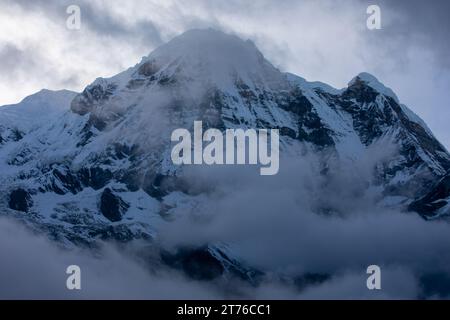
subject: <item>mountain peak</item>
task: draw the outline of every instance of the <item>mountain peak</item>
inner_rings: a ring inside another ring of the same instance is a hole
[[[67,105],[67,101],[72,99],[78,93],[68,90],[57,90],[41,89],[41,90],[30,95],[21,100],[19,103],[10,105],[1,106],[1,108],[12,107],[35,107],[37,108],[44,107],[47,105],[53,105],[57,106],[58,104],[63,105]]]
[[[211,53],[221,56],[225,55],[227,53],[237,53],[253,55],[262,55],[250,39],[246,41],[235,35],[209,28],[210,29],[192,29],[185,32],[180,35],[175,37],[167,43],[155,50],[150,56],[157,54],[155,53],[164,54],[173,53],[173,51],[179,54],[186,54],[193,53],[200,54],[205,56]]]
[[[257,87],[264,88],[268,90],[288,87],[285,75],[268,62],[252,42],[243,40],[237,36],[212,29],[196,29],[185,32],[159,47],[133,67],[108,79],[98,78],[72,101],[71,109],[76,113],[83,115],[103,105],[110,109],[109,97],[113,96],[121,98],[130,93],[140,89],[140,96],[152,95],[156,91],[172,86],[182,89],[186,95],[192,96],[194,91],[198,97],[212,89],[218,89],[223,92],[236,93],[241,88],[253,89]],[[115,110],[113,114],[120,114],[119,110]]]
[[[262,81],[280,77],[281,73],[269,62],[265,58],[251,40],[243,40],[237,36],[212,29],[192,29],[174,38],[154,51],[137,66],[140,67],[144,64],[152,63],[152,69],[159,70],[166,68],[170,68],[176,73],[182,72],[188,78],[206,79],[220,85],[231,85],[230,81],[234,81],[236,75],[245,82],[250,79],[258,79]]]
[[[27,132],[33,128],[38,127],[49,118],[53,117],[54,115],[61,114],[69,110],[70,103],[77,94],[78,93],[67,90],[59,90],[55,91],[46,89],[43,89],[27,97],[17,104],[2,106],[0,108],[0,127],[2,126],[8,127],[13,125],[22,132]]]
[[[399,100],[395,93],[394,94],[393,90],[387,87],[375,77],[375,76],[371,74],[366,72],[361,72],[363,73],[360,73],[349,82],[348,84],[348,88],[356,86],[365,85],[370,87],[376,91],[386,96],[392,97],[396,102],[399,102]]]

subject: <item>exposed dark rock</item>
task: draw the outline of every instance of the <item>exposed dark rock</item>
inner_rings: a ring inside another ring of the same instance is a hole
[[[111,171],[97,167],[90,168],[83,168],[78,172],[78,176],[83,185],[87,187],[91,187],[95,190],[99,190],[109,183],[113,177],[113,175]]]
[[[117,87],[115,84],[110,84],[103,83],[101,84],[94,84],[87,87],[82,93],[77,95],[73,100],[71,104],[71,110],[77,114],[84,115],[92,111],[94,107],[99,105],[105,102],[114,92]]]
[[[12,140],[14,141],[18,141],[22,139],[23,139],[24,135],[25,134],[16,128],[12,130]]]
[[[257,97],[255,93],[243,80],[239,79],[237,79],[235,84],[238,90],[239,94],[247,104],[256,103],[257,101]]]
[[[442,208],[448,204],[448,200],[446,200],[450,198],[450,174],[440,180],[436,185],[429,189],[429,192],[423,197],[413,202],[409,206],[408,210],[417,212],[425,218],[428,218],[434,216],[436,211]]]
[[[222,265],[225,269],[227,273],[235,276],[240,279],[248,282],[254,285],[258,285],[261,281],[263,279],[264,273],[254,268],[250,268],[243,265],[242,261],[239,261],[230,257],[224,252],[220,249],[216,248],[213,249],[209,248],[210,252],[214,252],[214,256],[219,259]]]
[[[160,200],[171,191],[170,189],[171,185],[170,181],[176,178],[158,174],[154,175],[150,174],[146,175],[143,183],[143,190],[152,197]]]
[[[164,86],[171,85],[176,83],[176,79],[173,77],[163,76],[158,80],[158,84],[161,86]]]
[[[295,130],[292,129],[287,127],[282,127],[280,130],[280,135],[283,136],[287,136],[293,139],[296,139],[297,136]]]
[[[133,79],[129,81],[127,85],[127,88],[132,90],[135,89],[142,87],[145,84],[146,80],[144,79]]]
[[[106,119],[98,117],[97,115],[91,114],[90,118],[88,123],[100,131],[102,131],[106,128],[108,123],[107,120],[115,120],[117,119],[117,116],[115,116],[111,119],[110,118]]]
[[[11,192],[9,198],[9,206],[10,208],[15,210],[24,212],[28,212],[30,208],[33,204],[31,196],[27,191],[21,188],[20,188]]]
[[[131,231],[129,227],[123,224],[117,225],[110,225],[104,228],[93,228],[88,232],[90,237],[94,238],[98,238],[105,241],[108,240],[112,240],[124,243],[134,240],[139,239],[147,240],[151,240],[151,236],[149,234],[141,232]]]
[[[431,135],[419,124],[410,120],[395,100],[390,97],[387,97],[388,103],[390,108],[394,110],[402,125],[407,131],[414,136],[417,142],[422,149],[436,157],[439,161],[439,162],[446,171],[450,170],[450,162],[449,158],[443,155],[447,155],[447,151],[437,139]]]
[[[85,126],[83,128],[81,132],[82,132],[80,139],[80,140],[77,144],[77,148],[85,146],[93,136],[94,135],[91,129],[92,129],[92,124],[88,122],[87,122]]]
[[[52,186],[52,190],[56,192],[58,194],[65,194],[67,189],[71,193],[75,194],[81,191],[83,188],[78,177],[67,170],[68,171],[61,171],[57,169],[54,169],[53,172],[54,177],[61,183],[59,184],[54,182]],[[64,189],[60,189],[59,185],[62,185]]]
[[[189,247],[180,248],[174,253],[162,250],[160,254],[163,262],[170,267],[183,271],[189,277],[196,280],[212,280],[220,277],[225,274],[247,282],[253,285],[258,285],[262,279],[264,275],[261,271],[244,266],[241,262],[231,258],[220,249],[213,247],[204,246],[197,248],[187,248]]]
[[[378,92],[368,85],[358,77],[351,86],[350,86],[343,92],[342,97],[345,99],[350,99],[354,98],[360,104],[373,102],[379,94]]]
[[[146,76],[144,77],[149,77],[153,75],[159,71],[159,68],[154,61],[148,61],[141,65],[138,70],[139,75]]]
[[[129,191],[134,192],[139,190],[141,186],[140,180],[142,179],[141,175],[139,171],[134,169],[129,169],[126,173],[119,177],[118,181],[125,184]]]
[[[285,101],[280,102],[280,107],[295,114],[299,116],[303,116],[312,110],[313,106],[309,100],[304,96],[302,92],[299,88],[295,88],[292,92],[285,97]]]
[[[52,191],[58,194],[62,195],[69,192],[76,194],[81,191],[86,187],[90,187],[95,190],[99,190],[108,184],[113,178],[113,174],[111,171],[97,167],[87,168],[82,168],[77,172],[71,171],[68,167],[62,166],[57,166],[59,167],[49,169],[48,176],[44,181],[49,181],[49,183],[45,184],[41,191],[43,192],[48,191]]]
[[[201,114],[200,119],[203,122],[204,130],[211,128],[215,128],[221,130],[225,130],[224,117],[222,117],[222,111],[224,107],[225,103],[223,101],[220,91],[214,89],[208,91],[199,106]],[[182,105],[181,102],[180,100],[179,104]]]
[[[112,222],[121,221],[123,216],[129,208],[129,204],[122,200],[119,196],[115,194],[107,187],[103,192],[101,196],[100,203],[100,210],[103,215]]]
[[[165,263],[171,267],[182,270],[189,277],[196,280],[211,280],[219,277],[223,274],[225,270],[221,263],[215,258],[207,248],[189,249],[184,248],[179,250],[174,254],[164,251],[161,252],[161,257],[164,263]]]
[[[296,138],[302,141],[310,142],[320,147],[327,147],[334,146],[334,142],[331,130],[325,127],[317,113],[313,110],[313,106],[309,100],[303,95],[300,89],[294,89],[288,97],[286,102],[281,102],[280,107],[297,115],[298,117],[298,130],[299,134]]]

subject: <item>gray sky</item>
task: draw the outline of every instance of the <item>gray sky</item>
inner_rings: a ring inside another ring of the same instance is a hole
[[[295,73],[312,81],[322,81],[337,87],[343,87],[358,73],[364,71],[372,73],[396,92],[400,99],[423,118],[443,143],[450,149],[450,131],[447,123],[450,118],[450,98],[447,92],[450,85],[450,60],[448,35],[450,31],[450,20],[445,16],[450,10],[450,2],[445,0],[381,0],[377,1],[359,0],[290,0],[284,1],[262,0],[258,1],[240,0],[191,0],[187,1],[169,0],[129,1],[45,0],[0,0],[0,105],[16,102],[42,88],[80,90],[96,78],[111,76],[133,65],[159,45],[188,29],[200,27],[215,27],[253,40],[269,60],[282,70]],[[366,27],[366,9],[369,3],[381,6],[382,29],[370,31]],[[66,7],[75,3],[81,7],[81,30],[75,31],[66,29]]]

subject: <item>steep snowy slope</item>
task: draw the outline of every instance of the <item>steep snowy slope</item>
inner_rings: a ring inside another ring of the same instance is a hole
[[[51,121],[60,114],[67,111],[71,101],[77,94],[68,90],[52,91],[44,89],[37,93],[27,97],[17,104],[13,105],[8,105],[0,107],[0,144],[4,143],[8,140],[19,140],[21,136],[39,127],[52,119]]]
[[[49,231],[52,237],[68,244],[91,244],[100,238],[126,241],[137,238],[153,239],[161,227],[175,218],[171,214],[174,208],[190,210],[203,201],[202,194],[193,194],[189,186],[179,178],[183,167],[173,166],[170,157],[170,137],[173,130],[179,128],[192,129],[194,120],[202,120],[205,128],[276,128],[280,130],[282,155],[301,157],[304,152],[316,153],[321,156],[324,176],[328,167],[336,162],[345,163],[350,169],[355,162],[370,158],[372,150],[380,145],[387,148],[382,162],[377,162],[370,183],[380,200],[403,209],[417,209],[411,203],[419,199],[425,203],[418,212],[425,217],[448,215],[448,210],[425,205],[436,198],[426,196],[430,188],[441,181],[450,168],[450,156],[419,117],[400,102],[393,92],[368,73],[357,75],[346,88],[338,90],[321,83],[311,83],[295,75],[282,73],[270,64],[252,43],[214,30],[192,30],[178,37],[156,50],[135,66],[109,79],[98,78],[80,94],[62,92],[55,95],[44,91],[25,99],[20,106],[0,107],[0,170],[0,209],[2,213],[16,216]],[[216,246],[207,250],[209,258],[218,260],[229,269],[243,268]],[[439,197],[449,197],[447,187]],[[174,257],[166,257],[167,263],[173,262]]]
[[[347,88],[338,93],[328,92],[319,88],[314,90],[324,104],[320,115],[323,123],[331,129],[336,148],[340,156],[359,157],[367,153],[367,148],[380,143],[384,143],[387,150],[389,145],[394,146],[396,152],[387,155],[389,160],[383,167],[378,169],[378,176],[385,189],[385,195],[395,195],[413,198],[421,194],[440,177],[446,174],[450,167],[450,158],[446,149],[438,142],[424,122],[408,108],[400,103],[398,99],[391,89],[387,88],[374,77],[366,73],[362,73],[354,78],[349,84]],[[331,117],[323,111],[331,108],[334,112]]]

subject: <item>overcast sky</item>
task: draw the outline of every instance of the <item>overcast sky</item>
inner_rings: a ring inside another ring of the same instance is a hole
[[[343,87],[357,74],[363,71],[370,72],[395,91],[401,100],[425,120],[443,144],[450,148],[450,131],[447,126],[450,116],[450,63],[449,46],[450,21],[446,16],[450,10],[450,0],[382,0],[378,1],[356,0],[288,0],[284,1],[264,0],[255,1],[245,0],[190,0],[186,1],[170,0],[125,1],[113,0],[0,0],[0,105],[17,102],[26,96],[43,88],[81,90],[96,78],[111,76],[133,65],[159,45],[188,29],[202,27],[212,27],[252,39],[270,61],[283,71],[295,73],[309,80],[326,82],[336,87]],[[366,26],[368,4],[377,4],[381,7],[382,30],[368,30]],[[81,9],[81,30],[66,29],[66,7],[76,3]]]

